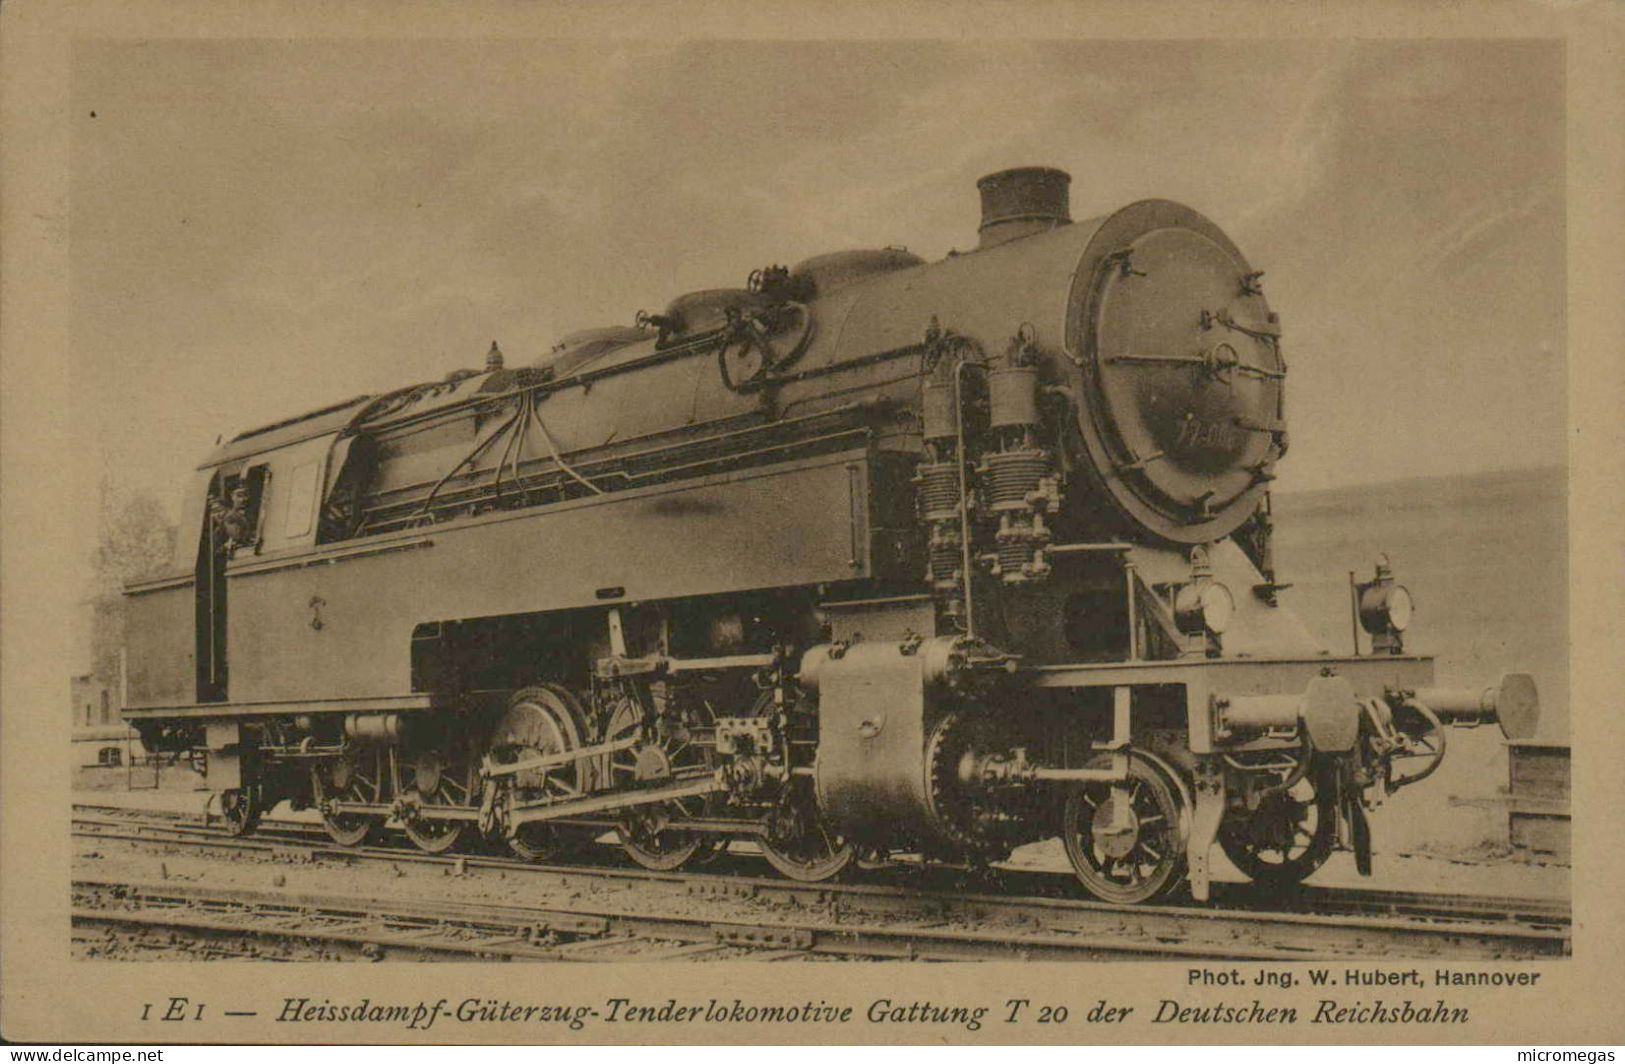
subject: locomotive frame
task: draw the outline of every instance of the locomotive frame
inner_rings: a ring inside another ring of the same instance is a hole
[[[1370,654],[1328,655],[1284,611],[1270,553],[1269,481],[1286,448],[1279,321],[1264,303],[1260,278],[1218,228],[1187,207],[1149,200],[1074,226],[1061,171],[1027,167],[983,178],[982,247],[933,265],[894,249],[842,253],[754,273],[745,288],[694,293],[636,324],[568,337],[546,364],[509,370],[495,345],[484,370],[345,403],[236,437],[198,468],[183,525],[196,551],[159,579],[131,585],[125,714],[150,747],[199,750],[227,821],[244,832],[278,799],[319,809],[334,840],[353,846],[393,819],[419,847],[436,853],[483,834],[530,858],[554,857],[612,829],[634,861],[662,870],[705,859],[729,838],[750,838],[783,874],[816,881],[895,850],[984,865],[1022,844],[1059,835],[1082,886],[1107,901],[1146,902],[1183,887],[1206,899],[1214,844],[1253,879],[1282,886],[1308,877],[1339,847],[1371,867],[1369,809],[1438,767],[1447,726],[1498,722],[1510,738],[1532,734],[1539,710],[1532,679],[1517,673],[1468,689],[1435,686],[1432,660],[1403,652],[1409,598],[1385,566],[1350,593]]]

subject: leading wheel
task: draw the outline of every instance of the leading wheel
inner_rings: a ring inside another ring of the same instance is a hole
[[[1130,761],[1127,781],[1114,783],[1088,782],[1072,791],[1063,810],[1063,843],[1076,875],[1090,893],[1104,901],[1125,904],[1144,903],[1172,890],[1181,882],[1185,865],[1185,829],[1179,788],[1163,765],[1136,752]]]
[[[819,882],[837,877],[851,865],[856,853],[853,845],[838,834],[823,816],[818,806],[810,778],[796,775],[792,779],[768,821],[768,831],[757,840],[766,859],[779,872],[789,878],[805,882]]]
[[[1238,869],[1261,885],[1281,887],[1297,884],[1319,869],[1332,853],[1336,840],[1336,788],[1323,769],[1313,769],[1289,787],[1265,793],[1257,809],[1248,816],[1227,819],[1221,826],[1218,839],[1225,854]]]
[[[1369,876],[1372,871],[1372,843],[1369,823],[1364,807],[1356,796],[1349,805],[1348,811],[1351,841],[1355,856],[1357,873],[1363,876]]]

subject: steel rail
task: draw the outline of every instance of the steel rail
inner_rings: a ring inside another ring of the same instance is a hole
[[[540,886],[566,887],[585,878],[651,895],[665,892],[690,901],[695,894],[725,899],[781,902],[795,912],[830,906],[869,918],[1006,924],[993,937],[1008,942],[1012,929],[1053,931],[1072,944],[1064,952],[1058,943],[1027,943],[1045,955],[1218,957],[1269,960],[1350,958],[1369,954],[1438,959],[1562,956],[1571,950],[1566,907],[1536,900],[1466,896],[1454,909],[1436,904],[1407,912],[1408,895],[1386,898],[1379,909],[1369,897],[1338,912],[1337,890],[1306,890],[1290,910],[1270,911],[1234,907],[1124,906],[1071,898],[977,894],[884,884],[814,884],[712,872],[656,873],[639,869],[533,864],[506,858],[432,855],[389,848],[312,847],[294,840],[303,858],[455,867],[463,874],[522,871]],[[165,842],[279,855],[288,852],[290,842],[201,835],[195,829],[166,838],[138,833],[84,832],[91,838],[124,838],[137,843]],[[1017,874],[1016,879],[1028,883],[1042,874]],[[908,956],[907,951],[866,955]],[[1048,887],[1064,877],[1051,873]]]
[[[740,874],[744,864],[723,872],[655,872],[633,867],[538,863],[500,856],[426,854],[411,847],[343,847],[329,843],[322,827],[305,821],[263,821],[253,836],[232,836],[219,827],[177,822],[184,814],[160,813],[161,823],[141,822],[142,817],[123,816],[100,818],[75,816],[75,835],[148,842],[171,841],[205,847],[268,852],[285,852],[290,844],[310,848],[314,855],[357,860],[389,860],[441,864],[460,859],[470,868],[517,869],[526,872],[600,876],[607,879],[657,882],[718,881],[772,891],[819,890],[849,892],[888,888],[871,884],[842,882],[807,885],[781,879]],[[1304,885],[1263,896],[1252,883],[1217,883],[1211,904],[1194,912],[1234,909],[1258,910],[1263,904],[1273,911],[1349,915],[1362,914],[1448,920],[1519,921],[1544,927],[1568,926],[1571,918],[1568,902],[1554,897],[1457,894]],[[1022,898],[1055,898],[1083,905],[1106,904],[1076,897],[1076,880],[1065,871],[998,868],[998,881]],[[919,865],[902,860],[886,866],[897,873],[923,872]],[[614,825],[608,821],[591,825],[610,830]],[[166,831],[178,837],[166,840],[157,835]],[[1142,911],[1145,906],[1124,906],[1131,911]],[[618,852],[618,847],[608,844],[604,850]]]
[[[1257,909],[1262,903],[1282,911],[1422,917],[1448,919],[1518,920],[1543,926],[1567,926],[1570,921],[1570,905],[1556,897],[1484,895],[1302,885],[1294,889],[1279,889],[1264,899],[1254,884],[1242,882],[1214,883],[1214,897],[1202,913],[1219,907]],[[305,844],[316,839],[315,852],[340,857],[421,860],[442,864],[459,856],[429,855],[410,847],[341,847],[329,843],[322,827],[307,821],[264,820],[252,836],[237,837],[198,821],[182,822],[189,814],[137,810],[110,806],[75,806],[83,810],[123,815],[92,818],[75,814],[74,823],[94,828],[73,833],[90,837],[127,838],[101,829],[117,827],[140,832],[126,837],[133,841],[160,841],[150,833],[168,831],[199,839],[202,846],[211,838],[232,849],[286,850],[286,843]],[[716,879],[732,883],[747,882],[763,888],[806,889],[808,885],[771,877],[741,876],[738,868],[723,872],[656,872],[630,867],[537,863],[514,858],[463,854],[470,867],[496,867],[565,874],[598,874],[607,878],[663,881]],[[1066,871],[997,867],[998,880],[1024,898],[1058,897],[1084,904],[1101,904],[1076,896],[1076,880]],[[850,891],[873,885],[837,882],[812,885],[821,890]],[[924,871],[910,861],[894,861],[885,867],[901,874]],[[605,820],[586,825],[612,831],[615,823]],[[610,843],[605,852],[618,852],[618,847]]]
[[[1267,961],[1311,959],[1301,948],[1170,940],[1164,935],[1137,935],[1109,925],[1086,929],[1044,923],[1030,929],[951,928],[934,919],[926,926],[882,925],[842,919],[738,920],[683,913],[635,912],[613,904],[575,904],[567,907],[478,904],[440,899],[430,901],[390,900],[346,894],[317,894],[114,880],[77,879],[73,921],[80,926],[106,924],[200,934],[231,934],[407,951],[408,957],[450,953],[470,958],[553,960],[605,959],[609,950],[631,947],[644,960],[650,947],[709,945],[749,954],[769,951],[774,960],[789,955],[935,960],[1224,959]],[[113,907],[85,904],[87,894],[106,899]]]

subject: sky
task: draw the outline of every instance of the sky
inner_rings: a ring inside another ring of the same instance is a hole
[[[92,536],[98,481],[158,498],[175,513],[191,470],[221,436],[351,397],[478,366],[494,338],[513,365],[539,359],[564,332],[624,322],[686,290],[741,284],[751,268],[843,248],[903,245],[931,260],[976,242],[978,176],[1013,165],[1054,165],[1072,173],[1072,216],[1087,219],[1148,196],[1182,200],[1216,220],[1248,255],[1283,323],[1292,445],[1278,485],[1285,490],[1563,463],[1565,451],[1563,57],[1553,42],[949,42],[175,41],[78,43],[71,72],[70,285],[78,485],[79,527]]]

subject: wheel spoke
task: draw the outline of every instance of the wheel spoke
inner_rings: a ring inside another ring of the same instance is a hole
[[[1278,887],[1287,887],[1302,881],[1321,867],[1335,846],[1336,815],[1331,807],[1329,784],[1322,773],[1306,772],[1290,791],[1265,793],[1262,804],[1251,813],[1225,823],[1218,837],[1224,852],[1236,867],[1255,881]]]
[[[1121,903],[1144,902],[1177,885],[1184,857],[1171,826],[1180,813],[1177,784],[1160,761],[1137,753],[1130,759],[1128,779],[1120,783],[1086,785],[1070,792],[1063,814],[1063,841],[1074,872],[1089,891],[1104,900]],[[1109,831],[1128,831],[1128,837],[1105,834]]]
[[[768,818],[768,831],[757,839],[762,854],[772,866],[785,876],[802,882],[821,882],[836,877],[849,867],[855,855],[855,848],[834,832],[824,818],[808,782],[804,778],[792,780],[781,797],[779,806]]]

